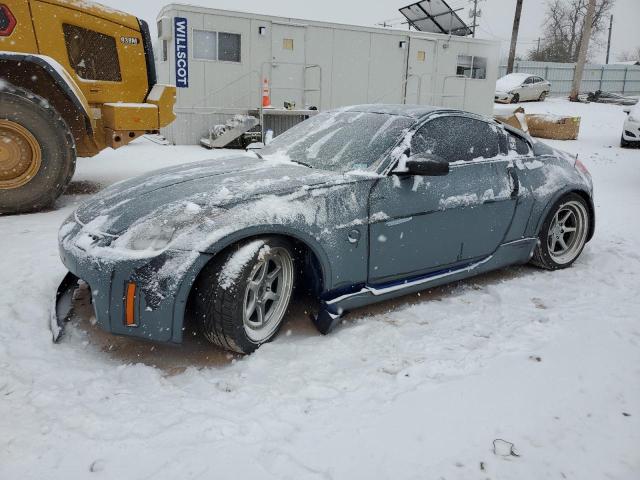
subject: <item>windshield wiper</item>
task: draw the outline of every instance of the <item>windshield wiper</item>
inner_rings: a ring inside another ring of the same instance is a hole
[[[313,168],[313,166],[307,163],[299,161],[293,160],[291,160],[291,162],[299,164],[309,168]]]

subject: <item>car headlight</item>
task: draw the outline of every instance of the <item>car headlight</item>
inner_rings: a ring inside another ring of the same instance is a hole
[[[194,204],[186,209],[172,208],[158,213],[131,227],[121,239],[125,242],[128,248],[138,251],[158,251],[167,248],[172,241],[182,234],[196,228],[204,222],[210,221],[224,212],[222,208],[204,209]]]
[[[129,247],[134,250],[151,250],[155,251],[164,249],[172,240],[177,229],[177,225],[173,222],[168,221],[164,224],[155,224],[149,225],[145,228],[138,229],[137,234],[132,235]]]

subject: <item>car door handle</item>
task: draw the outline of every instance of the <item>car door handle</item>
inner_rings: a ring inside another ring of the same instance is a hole
[[[507,170],[512,183],[512,187],[511,198],[517,198],[519,194],[519,192],[520,186],[518,177],[515,168],[511,167],[510,166]]]

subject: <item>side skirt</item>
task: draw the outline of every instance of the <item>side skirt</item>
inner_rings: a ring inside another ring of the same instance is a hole
[[[465,265],[454,270],[441,271],[418,277],[410,278],[386,285],[366,285],[354,292],[338,295],[333,297],[329,294],[321,303],[321,309],[314,322],[320,333],[327,334],[338,325],[342,316],[352,309],[379,302],[453,282],[511,265],[520,264],[528,262],[537,243],[537,238],[525,238],[503,244],[491,255],[475,262]]]

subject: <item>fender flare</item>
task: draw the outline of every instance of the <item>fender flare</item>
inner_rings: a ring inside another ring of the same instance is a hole
[[[316,239],[298,229],[284,225],[258,225],[237,230],[217,240],[208,247],[200,250],[200,255],[190,269],[185,273],[176,293],[173,308],[171,343],[182,343],[182,337],[184,320],[187,304],[193,285],[204,267],[218,254],[228,247],[244,240],[258,236],[277,235],[291,238],[305,245],[315,256],[319,264],[321,272],[323,288],[325,292],[331,284],[331,265],[327,253]]]
[[[26,63],[35,65],[47,74],[48,74],[53,84],[57,86],[79,112],[81,112],[85,121],[85,127],[89,135],[93,135],[93,127],[91,122],[90,107],[84,95],[76,83],[61,64],[52,58],[44,55],[30,54],[0,51],[0,63],[7,62]],[[11,75],[3,73],[0,76],[6,78],[9,83],[16,84],[10,80]],[[28,86],[18,84],[15,86],[28,88]]]
[[[583,187],[575,185],[569,185],[553,195],[542,210],[535,228],[534,236],[538,237],[543,224],[553,207],[562,197],[571,193],[575,193],[584,197],[587,202],[591,219],[587,238],[587,242],[591,240],[595,232],[595,209],[591,193]]]

